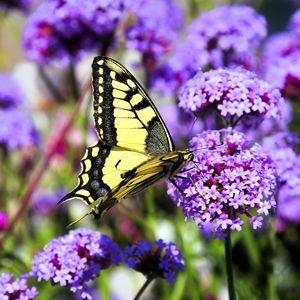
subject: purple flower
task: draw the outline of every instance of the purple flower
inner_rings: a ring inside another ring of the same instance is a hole
[[[0,73],[0,109],[12,108],[17,106],[21,104],[22,102],[22,98],[23,96],[18,85],[13,78],[9,73]]]
[[[5,230],[7,228],[8,224],[8,214],[6,212],[2,211],[0,211],[0,231]]]
[[[211,234],[218,236],[225,233],[227,229],[241,231],[243,222],[240,217],[244,215],[249,218],[253,228],[260,228],[259,222],[254,221],[257,216],[268,215],[272,208],[275,207],[274,192],[276,185],[276,172],[273,163],[258,144],[250,145],[244,134],[230,129],[225,129],[218,131],[206,131],[193,138],[190,142],[191,149],[195,150],[195,159],[188,164],[182,172],[181,177],[174,177],[176,186],[171,183],[168,184],[168,193],[179,207],[181,206],[186,218],[193,218],[201,229],[210,230]],[[204,148],[208,150],[198,150]]]
[[[57,204],[58,200],[62,198],[65,194],[66,192],[64,188],[60,189],[53,190],[53,189],[40,190],[36,191],[34,195],[33,196],[33,208],[35,212],[43,216],[45,216],[54,211],[57,209]]]
[[[183,111],[176,105],[167,105],[160,107],[160,112],[174,141],[175,145],[180,145],[184,141],[186,141],[193,135],[204,130],[204,122],[209,124],[210,122],[209,118],[204,119],[195,121],[192,115]]]
[[[299,143],[299,138],[287,132],[281,132],[271,136],[264,138],[264,147],[274,162],[277,169],[279,180],[278,203],[276,214],[276,221],[277,229],[281,231],[286,229],[293,224],[300,224],[300,155],[294,151],[295,146]]]
[[[40,144],[39,143],[39,136],[31,121],[27,115],[23,112],[16,109],[0,109],[0,118],[1,122],[0,131],[0,146],[3,146],[8,149],[13,150],[21,148]]]
[[[30,0],[1,0],[0,5],[0,11],[4,11],[5,13],[10,10],[13,9],[18,9],[24,12],[28,12],[30,6],[32,1]]]
[[[280,89],[283,95],[287,97],[299,96],[300,92],[300,72],[299,68],[300,62],[300,45],[299,38],[295,38],[295,36],[290,33],[287,32],[274,35],[268,39],[263,50],[262,59],[262,75],[266,81],[267,81],[274,87]]]
[[[183,24],[183,10],[176,2],[176,0],[158,0],[154,1],[148,0],[131,1],[129,7],[129,12],[133,14],[134,18],[133,24],[129,24],[125,30],[125,36],[127,40],[127,44],[128,48],[136,50],[143,54],[144,62],[150,65],[152,62],[156,62],[159,57],[168,52],[171,45],[175,40],[177,36],[177,33],[181,28]]]
[[[224,6],[218,7],[200,16],[191,23],[189,27],[188,39],[194,42],[195,46],[198,50],[199,65],[202,67],[215,68],[226,66],[241,65],[248,69],[253,68],[254,57],[256,48],[260,45],[261,41],[267,34],[266,21],[264,17],[256,12],[252,7],[235,5],[233,6]]]
[[[39,6],[35,12],[30,16],[23,32],[23,44],[27,57],[39,64],[49,63],[55,60],[67,62],[78,60],[87,52],[96,51],[105,53],[107,49],[113,45],[115,41],[115,32],[119,24],[123,14],[124,4],[124,0],[105,1],[95,0],[87,0],[83,1],[75,0],[47,0]]]
[[[229,125],[234,126],[242,119],[247,119],[255,117],[258,121],[262,121],[263,117],[279,117],[280,113],[280,108],[282,104],[283,100],[278,90],[270,87],[267,83],[261,80],[252,72],[242,69],[220,69],[204,73],[199,72],[182,87],[179,94],[179,106],[186,111],[197,113],[206,112],[210,110],[217,111],[225,120]]]
[[[136,243],[131,246],[126,246],[124,253],[124,260],[128,267],[132,268],[137,271],[142,273],[149,278],[161,277],[165,279],[170,283],[175,282],[175,276],[178,271],[184,269],[184,261],[181,252],[179,251],[174,243],[167,243],[160,239],[161,240],[150,242],[146,242],[140,241]]]
[[[22,299],[31,300],[35,298],[38,294],[36,287],[32,287],[30,288],[28,287],[26,279],[27,275],[24,275],[24,276],[13,281],[13,274],[4,273],[0,273],[0,299],[7,300],[17,300]]]
[[[290,32],[294,35],[295,39],[298,39],[299,41],[300,33],[300,9],[299,9],[291,16],[290,20],[289,25],[288,27]]]
[[[151,75],[151,87],[155,90],[164,94],[169,95],[175,95],[179,88],[199,70],[199,66],[195,58],[197,53],[193,53],[194,49],[194,45],[188,41],[178,45],[173,53],[155,69]]]
[[[121,260],[120,250],[117,244],[113,243],[108,236],[86,229],[80,228],[69,232],[68,234],[50,241],[42,252],[36,254],[33,260],[32,274],[39,280],[51,280],[52,284],[58,284],[62,286],[66,286],[73,292],[79,292],[82,298],[86,298],[91,299],[91,290],[87,284],[90,281],[94,280],[99,276],[100,270],[108,268],[111,264],[119,264]]]

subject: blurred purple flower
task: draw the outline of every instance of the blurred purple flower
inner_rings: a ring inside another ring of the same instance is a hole
[[[193,42],[198,51],[197,58],[201,67],[216,68],[235,65],[242,65],[249,70],[253,67],[255,52],[256,48],[260,45],[261,41],[267,34],[266,21],[264,17],[256,12],[252,7],[239,5],[233,5],[231,6],[222,6],[205,13],[197,18],[190,24],[187,38]]]
[[[156,68],[151,75],[150,82],[152,88],[157,91],[164,94],[169,95],[175,96],[179,88],[189,79],[196,74],[199,68],[195,59],[196,55],[194,52],[194,44],[186,42],[176,46],[174,53],[168,58],[159,65]]]
[[[33,260],[32,275],[36,277],[39,281],[43,280],[51,280],[52,284],[56,284],[69,287],[72,292],[79,292],[82,298],[92,299],[91,290],[87,284],[90,281],[94,280],[99,276],[100,270],[108,268],[111,264],[119,264],[122,259],[119,246],[110,240],[110,238],[97,232],[82,228],[70,231],[68,234],[50,241],[42,252],[36,254]]]
[[[241,231],[243,222],[239,216],[244,215],[249,218],[253,229],[261,228],[263,215],[268,215],[275,205],[274,192],[276,185],[276,172],[273,163],[258,144],[250,146],[246,136],[239,132],[228,129],[218,131],[207,131],[198,135],[191,140],[190,145],[195,152],[195,159],[188,164],[181,175],[187,178],[174,177],[177,187],[170,183],[168,185],[168,193],[179,207],[181,206],[186,218],[193,218],[200,228],[210,232],[212,236],[219,236],[225,233],[227,229]],[[200,151],[202,147],[208,149]]]
[[[274,162],[276,166],[279,179],[278,204],[276,215],[276,221],[277,229],[280,231],[287,229],[292,224],[300,224],[300,155],[294,151],[295,146],[299,143],[299,138],[288,132],[281,132],[265,138],[263,145]]]
[[[34,195],[33,196],[33,206],[32,206],[35,212],[39,214],[44,216],[49,214],[55,210],[57,209],[57,203],[66,193],[66,189],[63,188],[54,190],[53,189],[41,190],[36,191]]]
[[[34,145],[38,145],[40,141],[38,132],[37,132],[27,114],[23,112],[16,109],[0,109],[0,118],[1,122],[0,131],[0,146],[3,146],[8,149],[13,150]]]
[[[9,73],[0,73],[0,109],[12,108],[17,106],[21,104],[23,101],[22,96],[23,98],[21,91],[20,93],[20,88],[13,78]]]
[[[31,4],[32,0],[1,0],[0,3],[0,11],[7,12],[12,9],[18,9],[24,12],[28,12],[29,8]]]
[[[175,282],[175,276],[178,271],[184,269],[184,261],[181,252],[179,251],[174,243],[167,243],[160,239],[161,240],[150,242],[146,242],[140,241],[136,243],[131,246],[126,246],[124,253],[124,260],[128,267],[132,268],[137,271],[142,273],[146,276],[151,278],[159,277],[163,278],[170,283]]]
[[[264,117],[279,117],[280,113],[280,108],[284,100],[281,96],[279,90],[270,87],[266,82],[259,80],[255,73],[239,68],[235,69],[219,69],[204,73],[199,72],[183,86],[179,93],[179,106],[188,112],[200,113],[210,111],[208,110],[216,111],[223,117],[228,125],[234,126],[243,119],[251,119],[253,123],[257,123],[263,120]]]
[[[298,9],[291,17],[289,23],[288,28],[290,32],[294,35],[295,39],[298,39],[299,41],[300,35],[300,9]]]
[[[267,81],[274,87],[280,89],[283,95],[287,97],[300,96],[300,44],[299,39],[295,38],[295,36],[290,33],[286,32],[273,35],[267,41],[264,47],[262,55],[262,75],[266,81]]]
[[[27,275],[24,276],[13,281],[13,274],[4,273],[0,273],[0,299],[7,300],[31,300],[35,298],[38,294],[36,287],[33,287],[29,288],[27,284],[26,279]]]
[[[71,61],[78,60],[88,52],[95,51],[105,54],[106,50],[114,44],[115,40],[115,32],[120,23],[124,8],[124,0],[108,0],[104,1],[98,0],[87,0],[83,1],[75,0],[48,0],[43,2],[29,18],[23,33],[23,44],[25,51],[27,57],[39,64],[49,63],[55,60],[62,61],[68,63]]]
[[[128,48],[136,50],[143,54],[144,62],[151,66],[153,62],[156,62],[160,57],[162,55],[168,52],[171,45],[176,39],[178,31],[182,28],[183,22],[183,10],[176,2],[176,0],[158,0],[154,1],[148,0],[141,0],[137,1],[133,0],[129,0],[129,12],[132,13],[135,18],[133,24],[129,24],[126,28],[124,33],[127,40],[127,44]]]
[[[0,231],[2,231],[6,229],[8,225],[8,214],[4,211],[0,211]]]
[[[162,106],[159,110],[161,115],[167,126],[168,130],[169,130],[175,144],[179,146],[178,148],[180,148],[181,143],[191,138],[195,134],[204,130],[206,124],[205,122],[210,120],[202,119],[197,119],[192,115],[183,111],[176,105],[168,105]]]

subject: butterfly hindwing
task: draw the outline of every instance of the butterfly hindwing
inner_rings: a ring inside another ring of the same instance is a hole
[[[128,150],[120,147],[114,146],[113,147],[105,145],[99,140],[95,145],[88,147],[84,156],[81,161],[81,171],[78,177],[78,184],[73,191],[66,195],[60,202],[77,198],[81,199],[84,203],[88,205],[99,199],[108,198],[112,195],[115,190],[122,186],[122,182],[124,181],[124,175],[146,161],[150,158],[148,155]]]
[[[96,57],[92,65],[93,71],[94,105],[94,112],[95,126],[100,139],[107,145],[114,146],[118,146],[153,155],[169,152],[174,150],[173,142],[167,129],[152,101],[138,82],[130,72],[120,64],[112,59],[103,57]]]

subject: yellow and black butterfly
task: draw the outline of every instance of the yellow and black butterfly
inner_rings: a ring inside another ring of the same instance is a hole
[[[79,174],[77,187],[61,199],[60,203],[70,199],[78,198],[88,205],[92,205],[91,213],[98,219],[106,211],[128,195],[134,194],[164,177],[172,178],[182,167],[185,163],[193,159],[193,151],[175,151],[174,145],[167,128],[152,101],[139,83],[127,69],[115,60],[105,57],[95,57],[92,65],[93,73],[94,111],[95,126],[99,137],[98,142],[87,148],[86,152],[81,161],[81,173]]]

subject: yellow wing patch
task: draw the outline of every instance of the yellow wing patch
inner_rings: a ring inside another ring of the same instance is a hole
[[[175,149],[169,133],[165,125],[153,103],[144,90],[129,71],[117,62],[111,59],[99,57],[94,59],[93,68],[94,108],[94,112],[95,126],[101,141],[107,145],[128,148],[134,151],[155,155],[172,151]],[[134,136],[134,142],[131,141]]]

